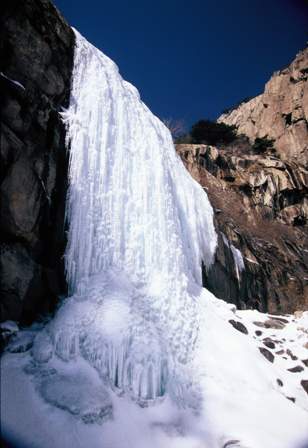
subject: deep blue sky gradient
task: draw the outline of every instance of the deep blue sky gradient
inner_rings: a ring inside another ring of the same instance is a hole
[[[188,127],[200,118],[215,118],[220,115],[221,111],[248,96],[254,96],[262,92],[265,83],[273,72],[288,65],[298,51],[304,47],[308,37],[308,2],[304,0],[160,0],[153,1],[144,0],[54,0],[55,4],[71,25],[75,27],[91,42],[116,62],[123,77],[134,84],[138,89],[144,102],[161,118],[183,119]]]

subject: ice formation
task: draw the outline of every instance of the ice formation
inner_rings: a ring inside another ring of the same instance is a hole
[[[0,72],[0,77],[2,77],[11,83],[15,86],[22,89],[23,90],[25,90],[25,87],[19,82],[10,78],[7,76],[2,72]]]
[[[233,256],[235,266],[236,276],[239,282],[241,278],[241,273],[245,268],[245,266],[242,254],[240,250],[236,248],[233,244],[230,244],[231,251]]]
[[[241,251],[238,249],[232,244],[231,244],[226,236],[222,231],[221,233],[221,237],[222,235],[223,242],[226,247],[231,250],[233,256],[234,266],[236,277],[239,282],[241,281],[241,275],[243,270],[245,270],[245,265],[243,257]]]
[[[201,264],[210,265],[216,244],[216,235],[213,224],[212,208],[203,190],[191,177],[176,154],[169,130],[142,102],[136,89],[121,78],[117,66],[77,32],[70,106],[63,114],[67,129],[67,142],[70,146],[69,183],[67,214],[69,224],[68,243],[65,258],[70,295],[46,330],[59,357],[65,360],[73,359],[80,354],[97,368],[104,380],[108,380],[113,388],[128,392],[139,401],[150,400],[164,396],[168,386],[178,384],[176,377],[185,375],[185,366],[192,358],[198,331],[198,290],[193,285],[201,285]],[[33,346],[38,359],[42,357],[39,343]]]

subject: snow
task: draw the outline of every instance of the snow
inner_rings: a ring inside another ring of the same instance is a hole
[[[36,335],[35,332],[31,331],[23,331],[15,334],[11,337],[9,341],[8,350],[13,353],[19,353],[24,352],[28,350],[32,347],[33,343],[33,341]]]
[[[1,76],[16,86],[22,89],[23,90],[25,90],[25,87],[19,82],[10,78],[7,76],[2,72],[0,72],[0,76]]]
[[[0,323],[0,329],[2,332],[13,333],[11,334],[18,332],[19,328],[16,322],[9,320]]]
[[[269,336],[273,339],[283,339],[281,347],[286,351],[289,347],[299,360],[307,358],[307,350],[303,346],[307,340],[307,330],[308,311],[300,317],[287,316],[289,323],[282,329],[261,328],[252,322],[265,322],[270,316],[251,310],[233,312],[228,304],[218,300],[204,290],[204,325],[197,349],[197,356],[189,368],[194,372],[198,372],[200,395],[196,394],[200,409],[195,405],[193,409],[179,407],[174,400],[167,395],[164,399],[149,407],[140,407],[126,395],[116,394],[103,383],[99,374],[81,356],[70,362],[65,362],[55,356],[51,365],[34,362],[30,352],[18,354],[5,353],[2,363],[1,400],[4,434],[14,434],[17,439],[34,446],[45,448],[79,446],[118,448],[129,446],[153,448],[158,446],[163,448],[176,447],[190,448],[195,447],[222,448],[229,440],[240,440],[235,446],[253,448],[304,448],[305,437],[308,433],[308,401],[300,385],[301,378],[307,379],[307,370],[299,373],[289,373],[287,368],[299,363],[288,358],[288,362],[277,355],[272,365],[257,350],[263,338]],[[227,323],[230,318],[241,321],[248,329],[249,335],[242,334]],[[55,390],[38,394],[37,390],[53,384],[53,378],[58,378]],[[264,334],[259,338],[253,338],[256,330],[261,330]],[[283,387],[277,386],[277,377],[283,381]],[[297,402],[293,403],[285,397],[295,397]],[[106,414],[100,414],[100,409],[106,409]],[[71,381],[74,385],[66,391]],[[101,388],[103,398],[97,392]],[[61,396],[66,397],[61,404]],[[112,410],[108,404],[110,398]]]
[[[308,412],[308,399],[306,394],[303,394],[303,389],[300,384],[301,380],[308,380],[308,370],[305,366],[302,361],[308,359],[308,351],[304,344],[308,342],[308,312],[304,312],[301,317],[289,316],[275,316],[274,318],[281,318],[289,322],[280,329],[267,328],[257,327],[253,322],[263,322],[271,318],[271,316],[261,313],[256,310],[248,310],[244,311],[238,311],[237,314],[245,319],[245,324],[250,333],[254,334],[256,330],[262,331],[262,335],[256,338],[258,347],[265,345],[261,342],[268,338],[275,342],[275,349],[271,350],[275,357],[273,368],[272,368],[278,378],[284,382],[280,392],[286,397],[292,397],[296,398],[296,404]],[[298,373],[287,370],[299,365],[304,369]],[[283,349],[283,353],[278,353]]]
[[[190,176],[175,152],[169,131],[141,101],[136,89],[122,79],[115,64],[76,32],[76,45],[70,107],[63,114],[70,146],[69,187],[67,214],[69,224],[68,243],[65,257],[70,296],[63,300],[54,318],[42,328],[33,326],[29,331],[35,332],[33,343],[21,344],[2,358],[1,409],[3,435],[12,440],[37,448],[69,447],[132,448],[219,448],[230,446],[253,448],[302,448],[308,433],[307,397],[299,382],[307,377],[307,368],[297,374],[287,371],[292,362],[286,363],[276,355],[272,364],[258,350],[263,343],[263,335],[257,338],[254,331],[259,329],[274,340],[283,331],[282,345],[295,351],[300,360],[308,356],[304,347],[308,316],[288,317],[288,323],[280,329],[258,327],[254,321],[263,323],[271,317],[254,311],[238,312],[234,306],[219,300],[201,286],[201,261],[209,267],[216,248],[216,235],[213,224],[213,212],[205,192]],[[250,334],[244,335],[230,325],[230,319],[235,319],[247,326]],[[240,254],[234,250],[235,265],[241,270],[243,261]],[[19,342],[28,338],[20,331]],[[283,388],[277,384],[277,377],[284,381]],[[288,396],[295,397],[295,403],[288,400]]]
[[[48,402],[62,409],[67,410],[72,414],[80,417],[86,423],[93,423],[95,422],[100,424],[112,416],[112,404],[107,391],[99,381],[95,387],[93,380],[81,373],[73,373],[69,375],[60,374],[53,371],[46,377],[42,379],[40,386],[40,391],[44,399]]]
[[[53,348],[51,339],[47,331],[42,330],[42,331],[37,334],[34,340],[32,351],[32,355],[35,361],[42,363],[48,362],[51,358],[53,354]]]

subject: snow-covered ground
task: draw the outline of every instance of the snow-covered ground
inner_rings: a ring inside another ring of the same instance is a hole
[[[43,326],[37,324],[29,329],[15,333],[1,362],[1,419],[3,434],[17,445],[41,448],[76,447],[103,448],[141,447],[212,448],[240,447],[253,448],[308,448],[308,396],[304,389],[308,377],[307,356],[308,314],[275,318],[252,311],[238,311],[201,287],[201,260],[207,266],[211,263],[216,244],[212,209],[204,191],[190,176],[175,153],[170,133],[140,100],[137,90],[122,79],[114,63],[76,33],[77,41],[70,106],[63,116],[67,126],[70,145],[70,183],[67,210],[69,226],[66,266],[71,295],[62,302],[54,318]],[[242,266],[241,254],[234,249],[233,253],[240,273]],[[7,324],[7,331],[14,332],[14,325]]]
[[[69,447],[112,448],[133,447],[192,448],[197,447],[220,448],[224,446],[255,448],[308,448],[308,396],[300,382],[308,379],[307,346],[308,311],[299,316],[280,316],[289,323],[279,325],[279,320],[255,311],[234,311],[226,304],[205,293],[204,333],[193,368],[204,371],[200,378],[200,409],[178,406],[168,397],[149,406],[141,406],[123,394],[112,390],[102,383],[100,376],[82,357],[68,363],[58,358],[43,364],[34,362],[31,352],[31,336],[28,331],[18,333],[12,338],[9,349],[19,353],[5,353],[1,365],[1,413],[3,434],[19,446],[39,448]],[[249,334],[239,332],[230,324],[230,320],[243,323]],[[272,363],[259,352],[259,347],[266,348],[275,356]],[[298,365],[304,369],[296,373],[288,371]],[[275,348],[266,347],[263,341],[268,342],[274,341]],[[265,322],[278,328],[267,328],[258,326]],[[39,330],[34,329],[32,340]],[[256,331],[263,333],[256,337]]]

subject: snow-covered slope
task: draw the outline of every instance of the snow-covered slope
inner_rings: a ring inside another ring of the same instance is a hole
[[[216,246],[211,207],[203,190],[190,176],[175,153],[171,137],[167,129],[142,103],[135,88],[123,80],[113,62],[76,33],[76,47],[70,107],[63,115],[67,125],[70,148],[70,182],[67,210],[69,228],[66,264],[71,296],[63,301],[55,317],[43,327],[36,326],[14,337],[2,362],[2,420],[5,434],[30,446],[51,447],[87,446],[91,448],[152,447],[201,447],[301,448],[308,430],[307,398],[302,386],[290,380],[282,364],[269,362],[259,350],[260,341],[254,338],[250,314],[239,313],[201,287],[201,261],[209,266]],[[241,333],[228,322],[233,320],[246,322],[249,334]],[[296,330],[295,337],[301,342],[302,330]],[[294,403],[285,398],[290,395],[298,400]],[[280,387],[276,378],[288,383]]]

